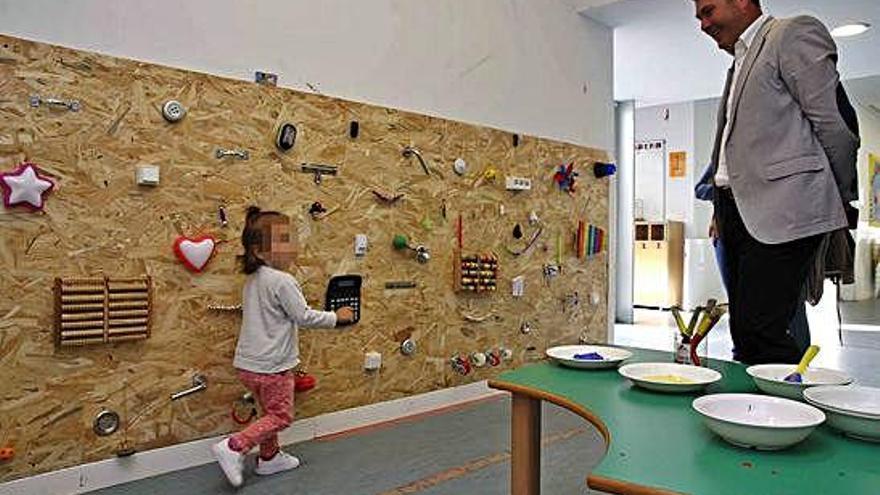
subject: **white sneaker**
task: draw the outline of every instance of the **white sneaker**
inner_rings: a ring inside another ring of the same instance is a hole
[[[300,460],[296,457],[279,450],[277,454],[272,459],[265,461],[258,457],[255,472],[256,474],[265,476],[274,474],[280,472],[295,469],[300,465]]]
[[[228,439],[225,439],[211,447],[212,451],[220,466],[230,483],[235,487],[241,486],[243,482],[244,456],[228,447]]]

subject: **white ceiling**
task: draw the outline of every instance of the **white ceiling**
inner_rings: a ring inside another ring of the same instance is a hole
[[[614,96],[616,100],[635,99],[640,106],[691,100],[720,96],[724,74],[731,61],[728,55],[718,50],[714,42],[700,31],[694,15],[694,3],[689,0],[566,0],[581,13],[614,29],[614,73],[615,83]],[[764,11],[777,17],[807,14],[817,17],[830,27],[856,21],[867,22],[875,26],[864,35],[837,40],[840,55],[839,68],[844,79],[880,75],[880,0],[762,0]]]

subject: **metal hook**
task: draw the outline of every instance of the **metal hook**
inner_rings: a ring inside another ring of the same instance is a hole
[[[249,152],[246,150],[228,149],[218,148],[215,152],[215,157],[218,159],[222,159],[226,157],[233,157],[238,158],[242,160],[249,160]]]
[[[66,100],[55,98],[41,98],[39,95],[35,94],[30,96],[30,106],[36,108],[40,107],[42,104],[54,106],[64,107],[73,112],[78,112],[81,108],[81,103],[77,100]]]
[[[402,155],[407,158],[414,156],[416,157],[424,171],[426,175],[430,175],[430,172],[426,162],[423,157],[421,153],[417,148],[410,146],[405,146],[402,152]]]

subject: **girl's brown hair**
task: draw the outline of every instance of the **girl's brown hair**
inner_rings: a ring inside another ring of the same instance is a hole
[[[258,206],[251,206],[247,208],[245,222],[241,237],[241,242],[245,252],[241,258],[242,264],[242,271],[246,274],[251,274],[257,271],[260,267],[267,264],[256,254],[259,252],[266,252],[270,250],[272,241],[271,228],[273,224],[289,222],[289,218],[284,214],[274,211],[262,211]]]

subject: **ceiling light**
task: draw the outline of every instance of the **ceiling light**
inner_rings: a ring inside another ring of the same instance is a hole
[[[855,36],[863,33],[870,29],[871,25],[867,23],[856,23],[844,25],[836,28],[831,31],[832,36],[839,38]]]

